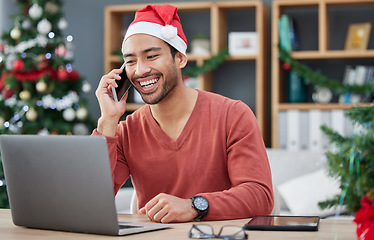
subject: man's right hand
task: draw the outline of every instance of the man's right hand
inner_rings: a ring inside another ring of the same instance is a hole
[[[99,103],[101,111],[101,116],[98,122],[97,131],[103,135],[108,136],[115,136],[116,128],[117,130],[117,125],[121,117],[126,111],[126,106],[127,92],[121,101],[118,102],[114,101],[111,86],[117,87],[115,80],[121,80],[119,75],[124,70],[120,69],[114,69],[109,73],[103,76],[100,81],[97,89],[95,93]]]

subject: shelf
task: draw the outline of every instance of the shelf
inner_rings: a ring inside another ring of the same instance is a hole
[[[341,59],[360,58],[374,58],[374,50],[353,51],[339,50],[330,50],[328,51],[295,51],[291,53],[291,56],[295,59]]]
[[[329,50],[332,49],[340,49],[344,48],[344,41],[346,36],[342,34],[346,25],[357,22],[370,22],[374,25],[374,18],[370,17],[362,18],[361,16],[351,15],[351,7],[356,9],[355,13],[359,12],[367,6],[371,9],[374,5],[374,0],[273,0],[272,11],[272,38],[271,42],[272,52],[272,59],[271,63],[272,73],[271,81],[272,85],[272,97],[271,105],[272,109],[271,126],[272,130],[271,139],[271,148],[278,148],[279,142],[284,142],[284,138],[279,140],[280,129],[279,128],[280,119],[279,114],[280,111],[297,110],[309,111],[310,110],[324,110],[328,111],[337,110],[346,110],[358,106],[371,106],[371,103],[351,104],[329,103],[328,104],[312,103],[288,103],[284,102],[287,86],[286,76],[280,64],[278,48],[279,42],[279,19],[283,13],[294,14],[296,23],[299,29],[308,29],[308,31],[302,32],[299,30],[299,39],[311,40],[305,38],[305,36],[311,36],[316,37],[310,41],[315,41],[316,46],[309,44],[304,45],[305,49],[314,49],[306,51],[295,51],[291,52],[291,57],[297,60],[318,60],[312,63],[320,66],[319,70],[328,68],[334,65],[335,63],[344,65],[350,62],[360,62],[358,61],[370,62],[374,57],[374,50],[372,44],[373,39],[370,40],[369,49],[361,50]],[[341,68],[330,68],[330,74],[338,73],[336,79],[343,79],[341,72]],[[314,8],[310,11],[313,16],[299,16],[307,8]],[[339,11],[339,16],[345,20],[343,27],[340,22],[334,18],[337,11]],[[339,42],[335,42],[339,36]],[[358,11],[355,7],[361,8]],[[371,15],[367,13],[365,16]],[[308,23],[305,19],[309,20]]]
[[[370,106],[370,103],[351,104],[333,103],[324,104],[312,103],[280,103],[278,106],[278,110],[289,110],[293,109],[300,110],[306,110],[317,109],[322,110],[345,109],[349,109],[353,107],[360,106]]]

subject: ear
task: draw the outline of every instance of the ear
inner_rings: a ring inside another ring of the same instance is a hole
[[[187,62],[187,57],[183,54],[178,51],[177,51],[175,55],[175,62],[180,69],[184,68],[186,66]]]

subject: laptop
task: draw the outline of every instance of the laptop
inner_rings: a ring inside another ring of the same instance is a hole
[[[0,135],[0,145],[5,177],[13,222],[17,225],[31,228],[110,235],[125,235],[167,228],[173,225],[157,223],[127,222],[118,222],[115,204],[107,145],[105,137],[99,136],[70,136],[8,135]]]

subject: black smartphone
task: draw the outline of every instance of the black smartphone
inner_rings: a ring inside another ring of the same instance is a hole
[[[244,225],[244,229],[249,230],[260,230],[281,231],[318,231],[320,217],[316,216],[293,216],[261,215],[255,215],[248,223]]]
[[[125,63],[123,63],[123,65],[119,68],[123,70],[121,74],[118,75],[122,78],[120,80],[116,80],[118,87],[116,88],[112,86],[113,97],[116,102],[121,101],[123,97],[128,91],[132,85],[130,81],[127,76],[125,69]]]

